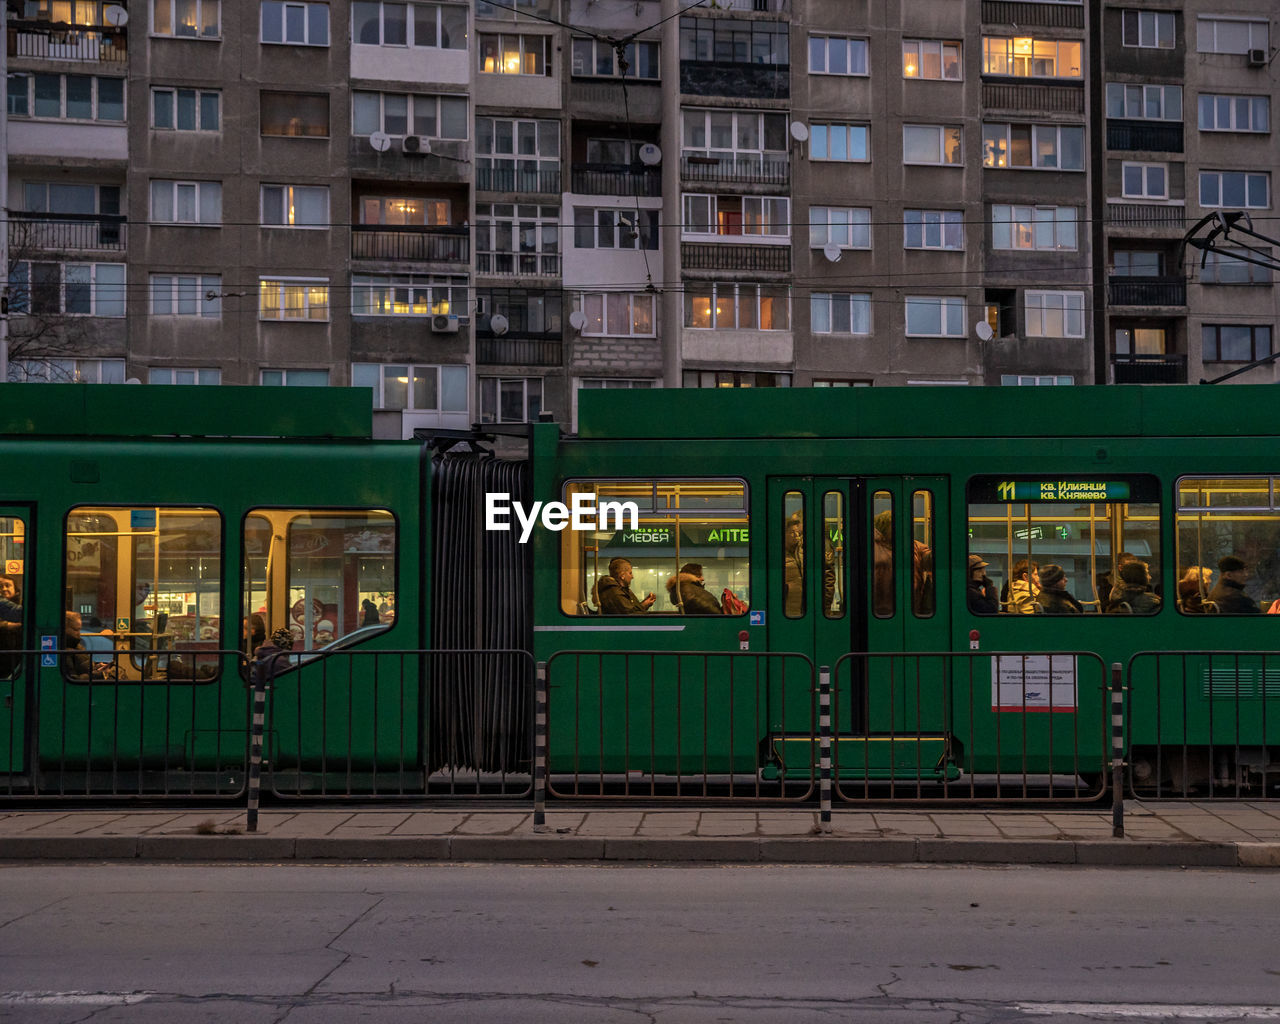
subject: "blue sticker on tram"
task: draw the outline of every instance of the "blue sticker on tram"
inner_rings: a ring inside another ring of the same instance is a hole
[[[749,612],[749,622],[751,626],[761,626],[765,625],[765,611],[762,610],[758,611],[753,610]]]
[[[42,635],[40,639],[41,650],[56,650],[57,646],[57,638],[53,635]]]
[[[142,510],[131,510],[130,515],[130,524],[132,529],[137,530],[154,530],[156,527],[156,511],[153,509],[146,509]]]
[[[53,654],[42,654],[41,659],[41,667],[57,667],[57,657]]]

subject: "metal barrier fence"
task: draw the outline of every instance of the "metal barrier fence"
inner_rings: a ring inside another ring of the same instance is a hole
[[[1131,791],[1142,798],[1263,798],[1280,796],[1280,652],[1141,651],[1129,659],[1125,673],[1128,696],[1125,721]]]
[[[1092,801],[1101,799],[1106,789],[1106,771],[1110,761],[1107,667],[1095,653],[1077,652],[1033,652],[848,653],[837,661],[833,675],[833,770],[837,798],[845,801],[942,802]]]
[[[558,651],[546,663],[548,689],[547,792],[559,798],[615,798],[804,801],[813,795],[816,775],[812,760],[800,768],[783,771],[767,746],[769,736],[797,732],[812,737],[816,732],[814,664],[806,655],[791,653],[597,651]]]

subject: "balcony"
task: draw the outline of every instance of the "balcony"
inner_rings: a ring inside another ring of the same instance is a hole
[[[14,211],[10,213],[8,241],[10,259],[27,259],[34,253],[123,252],[126,248],[127,225],[125,216],[117,216],[43,213],[33,214]]]
[[[1108,304],[1112,306],[1167,306],[1180,307],[1186,305],[1186,281],[1182,277],[1109,276],[1107,286]]]
[[[771,272],[789,273],[791,269],[791,249],[789,245],[752,245],[736,243],[704,243],[682,242],[681,247],[681,266],[683,270],[695,270]]]
[[[982,104],[985,111],[1011,111],[1018,112],[1080,114],[1084,112],[1084,91],[1083,86],[1035,84],[1015,81],[1001,80],[982,82]]]
[[[95,28],[60,25],[56,27],[51,23],[36,21],[10,21],[7,26],[7,51],[9,59],[29,59],[102,63],[126,65],[128,60],[126,30],[103,30]]]
[[[560,255],[540,253],[494,253],[478,252],[476,258],[476,271],[481,274],[500,275],[521,275],[560,276]]]
[[[574,194],[589,195],[661,197],[661,171],[657,167],[636,169],[624,164],[592,163],[573,163],[572,168],[572,179],[571,190]]]
[[[515,193],[534,193],[557,194],[561,191],[561,175],[559,170],[524,170],[501,168],[477,168],[476,173],[476,188],[480,191]]]
[[[984,24],[1014,25],[1023,28],[1029,27],[1076,28],[1081,30],[1084,26],[1083,4],[1020,2],[1016,0],[983,0],[981,7],[981,19]]]
[[[476,355],[477,365],[492,365],[560,366],[562,362],[563,342],[558,339],[495,337],[476,337]]]
[[[1187,382],[1186,355],[1142,354],[1116,354],[1111,357],[1113,373],[1113,382],[1117,384],[1174,384]]]
[[[393,261],[450,262],[468,263],[470,258],[470,233],[468,227],[440,226],[432,227],[352,225],[352,258]]]
[[[1184,135],[1182,122],[1155,122],[1147,120],[1109,119],[1107,121],[1107,148],[1113,150],[1133,150],[1138,151],[1180,153],[1184,151]]]
[[[1106,222],[1107,226],[1175,229],[1179,232],[1183,231],[1186,214],[1185,206],[1156,203],[1121,203],[1106,203]]]
[[[682,60],[680,64],[680,92],[692,96],[723,96],[744,99],[789,99],[790,66],[786,64],[757,64],[729,61],[696,61]]]
[[[709,155],[688,154],[681,157],[681,174],[683,179],[690,182],[776,185],[789,185],[790,173],[789,157],[781,156],[767,156],[749,153],[726,153],[722,155]]]

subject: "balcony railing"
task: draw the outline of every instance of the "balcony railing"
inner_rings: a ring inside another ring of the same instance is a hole
[[[470,244],[469,229],[465,227],[443,226],[430,227],[352,225],[352,258],[397,261],[469,262]]]
[[[499,275],[511,275],[522,274],[548,276],[558,276],[560,272],[560,254],[528,253],[513,254],[478,252],[476,258],[476,273]]]
[[[56,27],[48,22],[26,21],[10,21],[7,25],[7,52],[9,57],[66,61],[127,64],[128,57],[126,32],[85,27],[65,26]]]
[[[1108,304],[1123,306],[1186,306],[1186,282],[1184,278],[1165,277],[1117,276],[1108,277]]]
[[[683,94],[698,96],[723,96],[744,99],[788,99],[790,87],[790,64],[759,64],[729,61],[696,61],[682,60],[680,64],[680,90]]]
[[[984,23],[997,24],[1010,24],[1022,27],[1032,26],[1062,28],[1084,28],[1083,4],[1023,2],[1015,0],[983,0],[981,7],[981,18]]]
[[[735,243],[696,243],[686,242],[681,244],[681,267],[686,270],[762,271],[788,273],[791,269],[791,248],[785,245],[754,245]]]
[[[477,337],[476,342],[477,363],[485,365],[559,366],[562,361],[563,342],[557,339],[546,339],[499,337]]]
[[[1140,120],[1107,119],[1107,148],[1113,150],[1129,150],[1159,152],[1182,153],[1184,149],[1183,123],[1179,122],[1165,123]]]
[[[982,101],[984,109],[1026,112],[1043,112],[1076,114],[1084,112],[1084,90],[1082,86],[1052,85],[1005,81],[987,82],[982,83]]]
[[[1111,357],[1114,383],[1118,384],[1177,383],[1186,383],[1186,355],[1142,354],[1116,354]]]
[[[559,193],[561,189],[561,175],[559,170],[526,170],[499,168],[478,168],[476,172],[476,188],[482,191],[526,193]]]
[[[10,212],[8,242],[10,259],[23,259],[33,252],[122,251],[126,249],[127,224],[124,216],[98,216],[44,213],[34,214]]]
[[[635,169],[623,164],[593,163],[574,163],[572,167],[572,192],[581,195],[596,195],[658,197],[662,195],[660,170],[655,167]]]
[[[779,185],[788,185],[790,177],[790,166],[788,157],[767,157],[760,154],[740,153],[726,153],[715,155],[687,154],[682,156],[681,167],[682,176],[686,181]]]
[[[1183,230],[1186,213],[1185,207],[1181,205],[1129,203],[1109,203],[1105,205],[1107,225],[1129,227],[1148,227],[1171,228],[1179,231]]]

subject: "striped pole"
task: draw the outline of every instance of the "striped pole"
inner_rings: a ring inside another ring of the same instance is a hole
[[[1111,671],[1111,699],[1112,777],[1111,784],[1113,796],[1112,816],[1113,838],[1124,838],[1123,779],[1123,751],[1124,733],[1122,667],[1120,663],[1113,663]]]
[[[248,796],[246,831],[252,833],[257,832],[265,713],[265,665],[256,661],[250,666],[250,677],[252,685],[252,710],[248,778],[247,782]]]
[[[830,666],[821,666],[819,672],[819,714],[820,830],[825,833],[831,831],[832,764],[831,757]]]
[[[535,710],[533,783],[534,799],[534,832],[547,832],[545,809],[546,773],[547,757],[547,663],[539,661],[536,667],[535,690]]]

